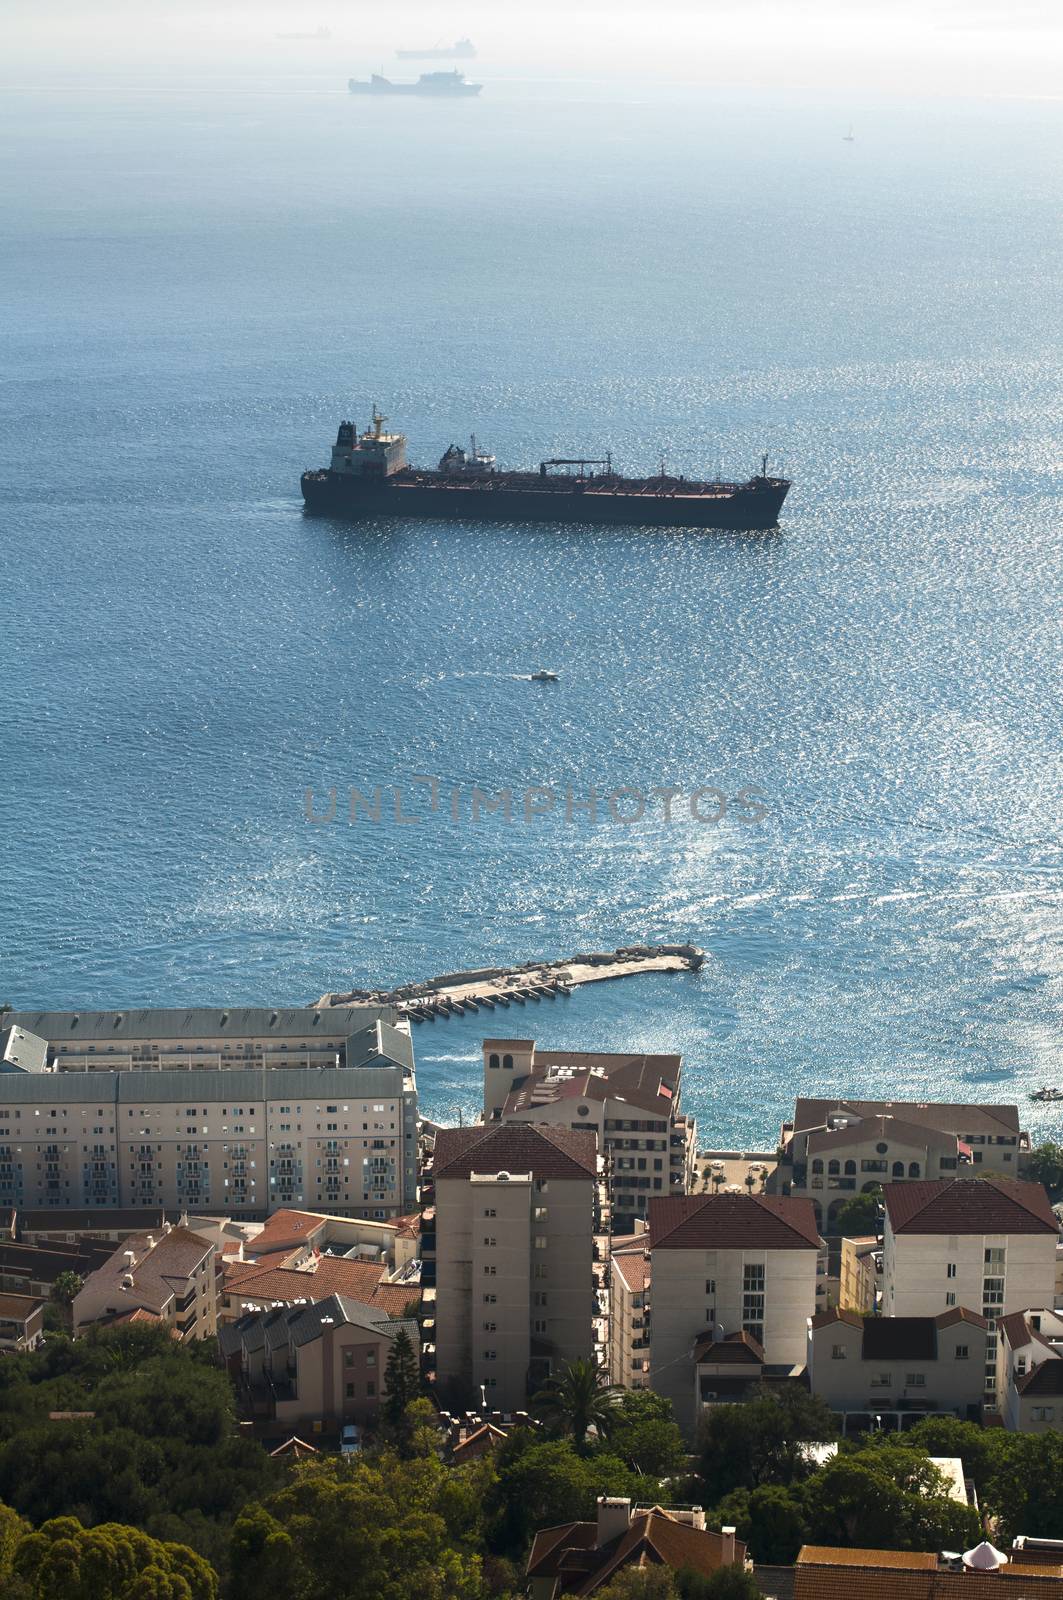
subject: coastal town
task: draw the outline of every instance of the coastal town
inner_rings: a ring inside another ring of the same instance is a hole
[[[481,1120],[446,1128],[421,1115],[409,1010],[331,997],[321,1007],[3,1013],[0,1031],[0,1497],[13,1523],[10,1594],[43,1595],[72,1508],[87,1526],[125,1520],[100,1513],[87,1465],[77,1490],[59,1489],[79,1462],[122,1458],[137,1372],[156,1374],[165,1447],[230,1452],[227,1488],[161,1499],[136,1538],[162,1538],[161,1568],[188,1585],[176,1595],[322,1594],[330,1561],[367,1561],[366,1595],[672,1597],[963,1597],[1063,1595],[1063,1149],[1031,1140],[1017,1104],[939,1104],[801,1095],[758,1152],[719,1148],[684,1108],[684,1081],[698,1066],[675,1055],[541,1048],[533,1038],[483,1037]],[[54,1484],[20,1466],[29,1450],[54,1463]],[[404,1556],[374,1544],[390,1518]],[[405,1526],[416,1498],[433,1531]],[[374,1494],[377,1534],[356,1531]],[[196,1406],[217,1408],[210,1430],[192,1419]],[[345,1544],[329,1519],[350,1517]]]

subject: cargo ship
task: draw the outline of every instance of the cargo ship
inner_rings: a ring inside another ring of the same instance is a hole
[[[476,49],[469,38],[463,38],[456,41],[450,46],[436,46],[425,49],[400,49],[395,52],[398,59],[411,60],[470,59],[476,57]]]
[[[343,517],[422,517],[488,521],[530,521],[667,526],[761,531],[775,527],[791,482],[769,474],[766,456],[759,472],[744,482],[704,481],[666,474],[663,462],[658,475],[633,479],[615,472],[611,458],[570,457],[545,459],[533,470],[503,470],[473,440],[468,451],[452,443],[434,470],[413,467],[407,464],[405,436],[385,429],[387,419],[374,408],[370,425],[361,434],[350,420],[340,423],[329,467],[304,471],[300,482],[307,511]]]
[[[450,71],[439,71],[422,74],[415,83],[397,83],[379,74],[372,74],[369,80],[350,79],[348,85],[350,93],[357,94],[421,95],[452,97],[478,96],[482,88],[481,84],[468,82],[458,69]]]

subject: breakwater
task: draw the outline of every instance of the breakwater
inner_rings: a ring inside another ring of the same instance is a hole
[[[518,967],[482,969],[453,973],[387,990],[354,990],[325,994],[315,1003],[319,1007],[365,1003],[394,1006],[400,1013],[415,1022],[441,1020],[470,1011],[506,1009],[564,997],[580,985],[647,972],[696,971],[704,964],[704,951],[691,944],[631,945],[608,952],[589,952],[554,961],[526,963]]]

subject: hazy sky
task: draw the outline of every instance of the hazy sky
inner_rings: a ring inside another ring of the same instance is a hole
[[[477,75],[669,79],[851,95],[854,91],[1063,99],[1063,0],[709,0],[669,0],[650,6],[639,0],[570,0],[564,4],[523,0],[341,0],[219,0],[213,5],[175,0],[0,0],[0,73],[7,77],[30,70],[41,79],[54,72],[218,71],[347,73],[394,60],[395,46],[431,44],[469,33],[479,47]],[[327,42],[280,39],[279,34],[322,27],[332,32]]]

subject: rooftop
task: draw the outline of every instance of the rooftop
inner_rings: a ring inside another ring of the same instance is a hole
[[[799,1097],[795,1103],[794,1132],[801,1132],[825,1126],[832,1115],[849,1115],[858,1118],[886,1115],[899,1117],[908,1123],[958,1135],[988,1133],[1017,1137],[1020,1131],[1018,1107],[1006,1104],[970,1104],[869,1100],[854,1100]]]
[[[884,1191],[885,1208],[894,1234],[1058,1234],[1060,1227],[1041,1184],[991,1177],[886,1184]]]
[[[215,1250],[210,1241],[186,1228],[179,1226],[157,1236],[146,1234],[130,1235],[87,1279],[82,1291],[88,1288],[116,1294],[126,1294],[149,1301],[148,1309],[163,1312],[178,1291]],[[126,1287],[124,1281],[129,1276],[133,1281],[132,1288]],[[133,1252],[134,1261],[130,1263],[128,1252]]]
[[[713,1195],[655,1197],[650,1199],[649,1213],[651,1249],[818,1249],[821,1243],[811,1200],[763,1195],[721,1193]]]
[[[436,1181],[447,1178],[469,1178],[473,1173],[486,1174],[505,1172],[531,1173],[535,1176],[558,1179],[597,1177],[597,1145],[594,1130],[572,1130],[527,1124],[502,1124],[487,1129],[479,1127],[441,1129],[436,1138],[434,1168]]]
[[[505,1115],[520,1112],[565,1098],[581,1098],[597,1100],[616,1099],[662,1116],[675,1106],[681,1076],[682,1058],[677,1054],[646,1055],[642,1054],[544,1050],[533,1052],[532,1072],[515,1081],[504,1107]]]
[[[605,1585],[620,1569],[649,1562],[667,1565],[676,1571],[687,1568],[707,1576],[724,1564],[725,1543],[721,1535],[701,1530],[670,1515],[666,1509],[656,1508],[632,1513],[627,1530],[599,1546],[596,1522],[576,1522],[542,1530],[535,1535],[527,1566],[527,1577],[554,1577],[563,1592],[586,1597]],[[736,1540],[733,1557],[740,1563],[745,1559],[745,1545]]]
[[[120,1011],[23,1011],[8,1013],[8,1024],[24,1029],[54,1044],[77,1039],[92,1042],[159,1040],[188,1040],[265,1037],[331,1037],[344,1040],[379,1020],[394,1024],[397,1014],[391,1007],[357,1006],[326,1008],[275,1008],[234,1006],[230,1008],[157,1008]]]

